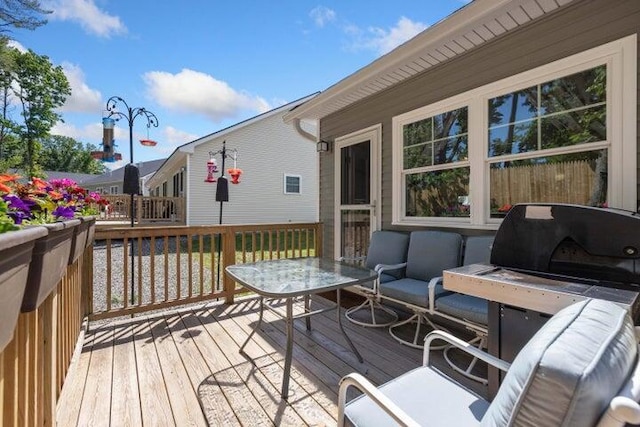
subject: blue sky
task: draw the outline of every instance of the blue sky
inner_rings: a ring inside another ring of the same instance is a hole
[[[27,48],[49,57],[52,63],[63,67],[72,87],[72,94],[61,111],[64,122],[57,124],[52,133],[70,136],[80,141],[101,144],[102,132],[101,120],[107,99],[114,95],[120,96],[132,107],[144,107],[157,115],[160,127],[149,130],[149,137],[159,142],[155,148],[141,147],[136,140],[147,137],[146,121],[141,117],[136,120],[134,130],[134,158],[136,162],[166,157],[179,145],[328,87],[351,74],[464,5],[466,0],[325,1],[320,3],[301,0],[266,1],[162,0],[41,0],[42,5],[53,12],[46,25],[33,31],[16,30],[11,34],[20,48]],[[126,163],[129,158],[128,126],[121,121],[117,124],[115,136],[117,148]],[[122,164],[107,164],[113,168]]]

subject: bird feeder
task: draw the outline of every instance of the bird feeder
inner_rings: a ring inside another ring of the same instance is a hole
[[[234,167],[235,168],[229,168],[227,171],[231,177],[231,183],[234,184],[238,184],[240,183],[239,179],[242,173],[242,170]]]
[[[216,182],[215,173],[219,172],[218,171],[216,160],[215,160],[212,155],[209,160],[207,162],[207,176],[204,181],[205,182],[212,183]]]

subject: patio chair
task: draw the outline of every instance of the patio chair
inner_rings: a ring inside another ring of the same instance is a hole
[[[404,266],[406,259],[409,241],[409,235],[404,233],[389,231],[375,231],[371,237],[365,262],[365,266],[378,272],[378,279],[374,282],[349,288],[356,293],[365,297],[365,301],[358,305],[347,309],[345,313],[346,318],[353,323],[363,326],[374,327],[387,327],[398,320],[398,316],[395,311],[380,304],[379,291],[379,283],[382,283],[395,280],[403,276]],[[356,317],[358,312],[366,312],[370,317],[361,320]],[[379,271],[384,267],[384,272]],[[382,315],[384,320],[379,320]]]
[[[441,284],[436,287],[431,298],[429,291],[429,282],[442,276],[443,270],[459,266],[461,261],[462,245],[463,241],[462,236],[456,233],[437,231],[416,231],[411,233],[406,265],[405,277],[393,281],[380,283],[380,294],[382,298],[402,305],[412,312],[411,316],[407,319],[390,326],[389,331],[392,337],[401,343],[416,348],[422,348],[421,339],[421,332],[423,324],[433,329],[437,329],[428,315],[430,310],[430,300],[435,299],[450,292],[445,291]],[[405,339],[401,334],[400,328],[408,324],[416,324],[412,339]],[[383,266],[380,270],[381,273],[387,272]]]
[[[488,312],[488,301],[474,296],[457,293],[452,293],[438,298],[430,296],[431,308],[434,314],[460,324],[470,331],[475,335],[468,343],[476,346],[481,349],[486,348],[487,344]],[[464,252],[463,265],[468,265],[478,263],[489,263],[494,236],[471,236],[466,239]],[[454,370],[467,377],[486,385],[488,379],[471,373],[479,360],[475,357],[463,368],[451,355],[457,349],[453,345],[444,349],[444,357],[447,362]],[[430,293],[435,295],[437,284],[442,285],[441,281],[431,281],[430,286]]]
[[[511,365],[482,351],[443,331],[434,331],[426,338],[423,365],[377,388],[360,374],[349,374],[341,380],[339,392],[339,412],[338,425],[343,426],[346,419],[356,426],[381,426],[392,425],[419,426],[503,426],[507,425],[607,427],[622,426],[626,423],[640,423],[640,389],[637,385],[640,380],[640,364],[638,360],[638,346],[631,317],[625,309],[613,303],[601,300],[584,300],[560,311],[543,326],[520,352]],[[429,346],[434,339],[444,339],[507,373],[495,398],[491,403],[459,384],[429,364]],[[347,390],[352,386],[365,393],[346,404]]]

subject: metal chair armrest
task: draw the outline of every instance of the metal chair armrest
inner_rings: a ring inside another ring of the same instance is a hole
[[[394,264],[378,264],[374,267],[374,271],[376,271],[379,275],[384,271],[390,270],[394,270],[406,267],[407,263],[405,261],[404,263]]]
[[[376,404],[381,408],[401,426],[406,426],[417,427],[420,425],[415,421],[379,390],[363,376],[357,373],[351,373],[341,379],[339,389],[339,402],[338,425],[340,427],[344,426],[346,395],[348,388],[351,386],[355,387],[366,395]]]
[[[435,340],[442,340],[491,365],[505,372],[510,368],[511,364],[503,360],[489,354],[458,338],[447,332],[440,330],[434,330],[427,335],[425,339],[423,358],[423,365],[425,366],[429,365],[430,344]]]
[[[428,285],[429,301],[429,310],[430,314],[434,314],[435,312],[435,289],[437,285],[443,281],[443,277],[439,276],[441,277],[435,277],[430,280]]]

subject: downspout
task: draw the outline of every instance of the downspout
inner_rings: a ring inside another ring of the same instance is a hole
[[[301,120],[300,118],[296,118],[294,119],[293,120],[293,125],[296,131],[303,137],[317,144],[318,140],[317,136],[310,133],[304,130],[301,126]]]
[[[301,119],[296,117],[293,121],[293,125],[295,129],[302,137],[311,141],[317,144],[319,140],[319,136],[314,135],[302,129],[301,124]],[[319,198],[320,174],[320,156],[317,156],[317,161],[318,163],[317,168],[318,196]],[[321,220],[320,213],[320,203],[317,204],[318,211],[316,217],[319,222]],[[319,120],[316,128],[319,135]]]

